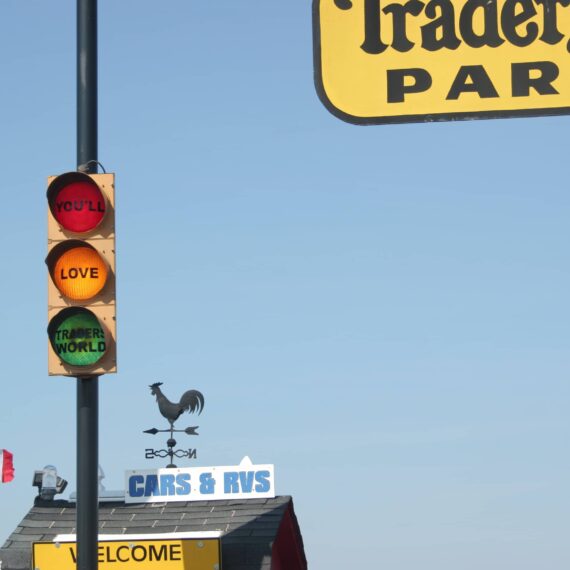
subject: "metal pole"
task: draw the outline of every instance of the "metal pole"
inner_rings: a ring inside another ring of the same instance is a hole
[[[98,376],[85,378],[77,378],[77,505],[76,518],[77,540],[77,570],[97,570],[98,566],[97,548],[98,534]]]
[[[77,164],[87,172],[97,172],[98,148],[98,115],[97,54],[97,0],[77,0]]]
[[[76,522],[77,544],[77,570],[97,570],[98,566],[97,548],[98,536],[98,376],[77,377],[77,501]],[[98,149],[97,74],[97,0],[77,0],[77,167],[87,173],[97,173]]]

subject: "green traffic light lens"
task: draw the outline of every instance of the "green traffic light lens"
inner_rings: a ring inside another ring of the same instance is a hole
[[[106,351],[106,341],[104,331],[98,318],[89,310],[80,307],[64,309],[51,320],[48,326],[48,336],[53,349],[59,358],[65,363],[72,366],[83,367],[91,366],[99,361]]]

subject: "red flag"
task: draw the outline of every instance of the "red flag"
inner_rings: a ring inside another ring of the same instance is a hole
[[[2,483],[6,483],[12,481],[14,478],[13,454],[3,448],[0,458],[1,474],[2,472],[1,479]]]

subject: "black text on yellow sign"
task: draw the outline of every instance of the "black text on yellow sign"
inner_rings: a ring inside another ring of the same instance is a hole
[[[564,0],[313,0],[315,78],[317,91],[324,104],[332,113],[346,121],[359,124],[570,114],[570,1]]]
[[[122,570],[140,570],[144,568],[150,570],[184,570],[190,568],[194,570],[212,570],[217,567],[221,570],[221,551],[220,540],[216,538],[199,539],[111,541],[98,542],[98,565],[101,570],[109,569]],[[76,544],[67,542],[59,543],[33,543],[33,568],[40,570],[75,570],[77,561]]]

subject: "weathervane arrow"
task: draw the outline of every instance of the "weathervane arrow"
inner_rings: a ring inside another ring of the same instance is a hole
[[[143,433],[147,433],[153,435],[164,432],[164,433],[177,432],[185,433],[189,435],[199,435],[196,430],[200,427],[198,426],[192,426],[184,429],[166,429],[160,430],[156,428],[152,428],[147,430],[144,430]]]

